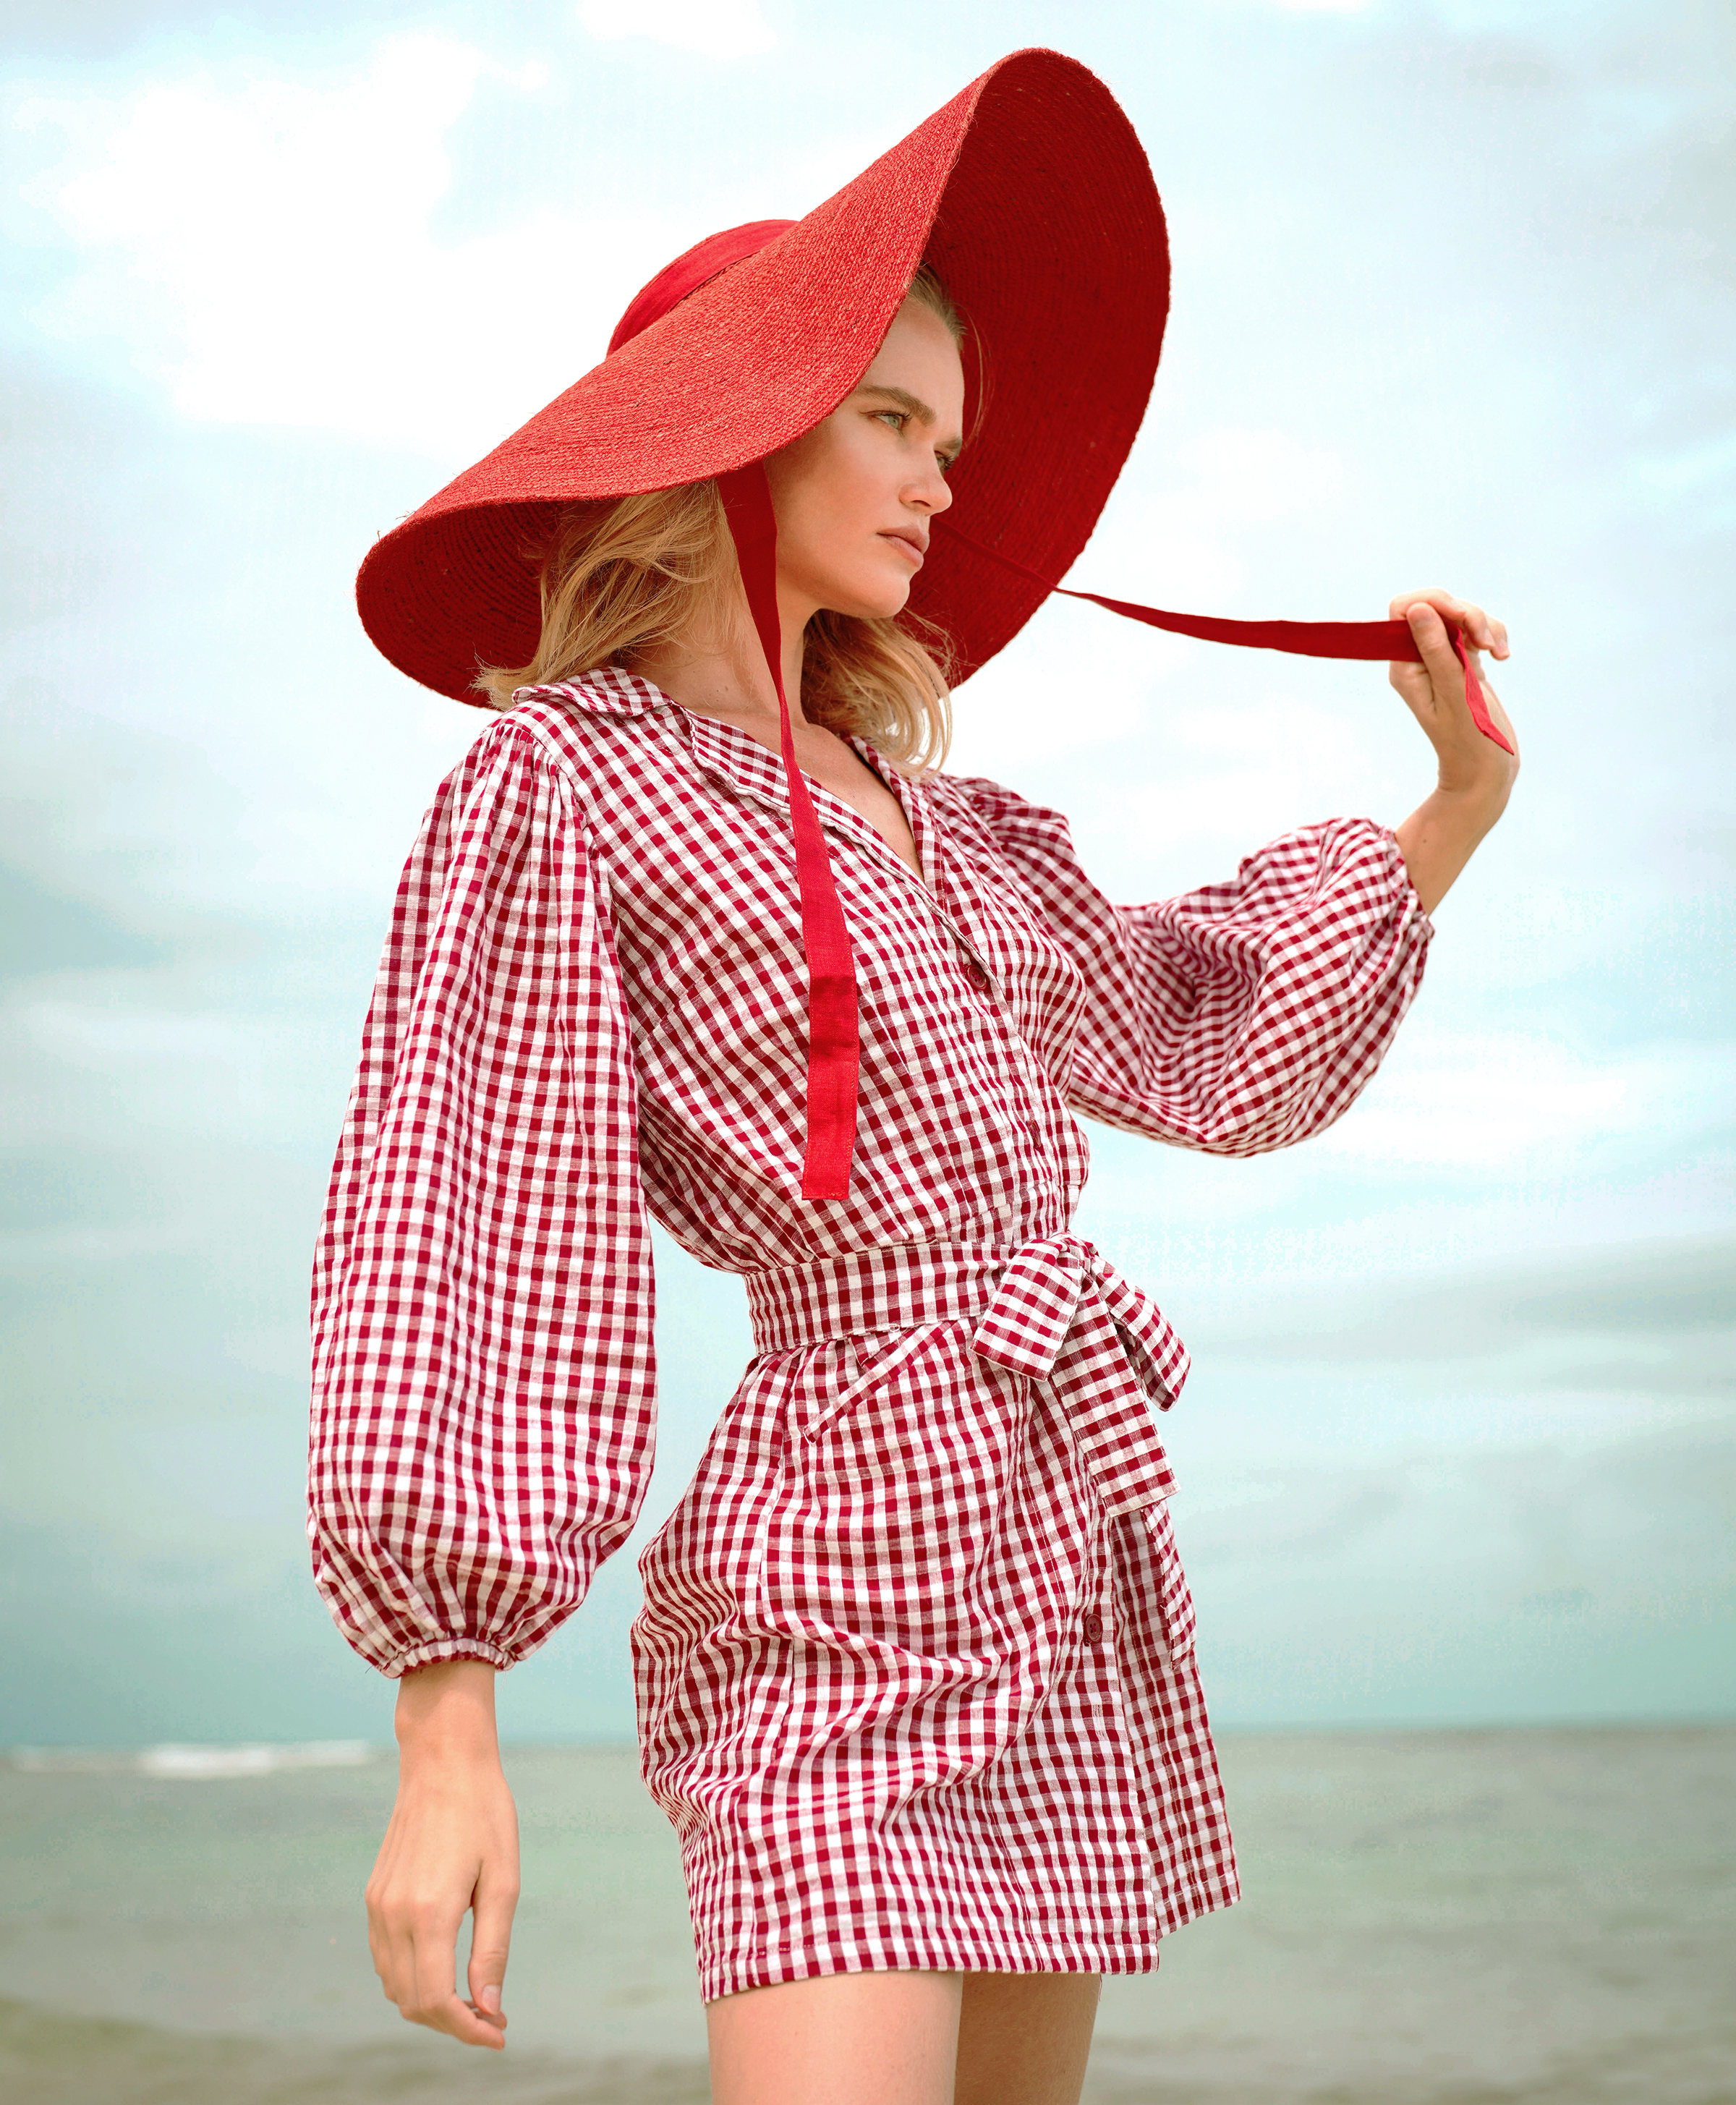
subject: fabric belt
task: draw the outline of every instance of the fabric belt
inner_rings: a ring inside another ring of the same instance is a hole
[[[1180,1392],[1189,1367],[1186,1350],[1159,1309],[1123,1277],[1087,1240],[1065,1232],[1030,1241],[1013,1254],[967,1245],[889,1245],[744,1276],[756,1349],[765,1354],[839,1339],[953,1321],[970,1323],[977,1356],[1048,1383],[1066,1419],[1103,1505],[1110,1515],[1134,1512],[1168,1498],[1175,1486],[1151,1406],[1167,1410]]]

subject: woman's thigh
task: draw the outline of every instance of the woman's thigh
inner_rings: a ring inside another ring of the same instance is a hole
[[[1100,1983],[1096,1975],[1021,1975],[890,1971],[829,1976],[731,1995],[707,2005],[714,2105],[1077,2105],[1087,2061]]]
[[[952,2105],[960,2019],[961,1975],[942,1972],[888,1971],[831,1975],[731,1994],[707,2004],[713,2105]]]
[[[968,1973],[963,1977],[957,2064],[956,2105],[1077,2105],[1084,2079],[1101,1984],[1096,1974],[1065,1973],[1041,1974]]]

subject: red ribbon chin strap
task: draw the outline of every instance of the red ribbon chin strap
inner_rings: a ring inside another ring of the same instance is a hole
[[[1089,601],[1116,614],[1164,630],[1212,641],[1332,659],[1422,663],[1422,654],[1408,621],[1400,619],[1347,623],[1301,623],[1281,620],[1243,621],[1176,614],[1055,584],[1028,566],[948,524],[941,530],[972,550],[1041,585],[1047,592]],[[1483,735],[1511,754],[1514,749],[1490,717],[1474,662],[1457,624],[1442,617],[1449,642],[1463,671],[1465,699],[1472,720]]]
[[[753,621],[779,699],[781,752],[790,800],[803,938],[808,967],[807,1136],[801,1192],[808,1200],[840,1200],[847,1196],[856,1124],[859,1061],[858,995],[852,952],[826,844],[805,776],[796,761],[791,715],[784,687],[777,599],[775,521],[763,465],[756,461],[716,477]],[[948,525],[945,530],[974,552],[1022,574],[1048,592],[1082,600],[1161,629],[1212,641],[1335,659],[1421,662],[1421,654],[1407,621],[1342,623],[1249,622],[1180,615],[1055,585],[1028,566]],[[1448,637],[1464,671],[1466,705],[1481,734],[1508,752],[1513,749],[1488,715],[1474,663],[1456,624],[1448,622]]]
[[[859,1048],[857,986],[849,936],[831,871],[829,855],[806,780],[795,758],[792,722],[783,682],[776,583],[776,528],[763,464],[756,462],[716,477],[751,612],[779,700],[781,751],[790,800],[803,936],[808,967],[807,1137],[801,1191],[806,1199],[842,1199],[847,1196],[856,1124]]]

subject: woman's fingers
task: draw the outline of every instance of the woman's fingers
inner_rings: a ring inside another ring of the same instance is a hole
[[[508,1960],[512,1920],[518,1896],[516,1871],[492,1859],[485,1862],[473,1901],[473,1932],[467,1978],[471,2009],[480,2019],[503,2031],[507,2021],[501,2009],[504,1977]]]
[[[1455,793],[1471,793],[1481,799],[1504,801],[1517,766],[1517,746],[1511,722],[1493,690],[1482,677],[1482,664],[1468,621],[1463,632],[1470,641],[1467,655],[1488,718],[1506,742],[1506,749],[1487,736],[1476,721],[1466,699],[1466,676],[1445,623],[1450,617],[1436,605],[1437,596],[1407,595],[1399,601],[1417,646],[1421,663],[1394,662],[1388,676],[1435,749],[1440,787]]]
[[[1423,667],[1437,685],[1457,686],[1462,679],[1457,656],[1451,646],[1443,613],[1429,601],[1416,600],[1405,610],[1404,616],[1421,653]]]
[[[502,2046],[506,2019],[499,2010],[499,1981],[504,1972],[504,1952],[494,1973],[493,2009],[478,2009],[456,1993],[456,1947],[461,1923],[446,1911],[433,1907],[388,1905],[382,1912],[377,1942],[372,1910],[369,1931],[386,1997],[397,2006],[404,2019],[450,2035],[467,2044],[493,2048]],[[476,1978],[475,1955],[473,1949],[472,1978]]]
[[[490,1884],[491,1903],[485,1908],[480,1897],[488,1868],[477,1875],[475,1905],[479,1928],[472,1940],[472,1995],[475,1993],[478,1956],[485,1951],[499,1955],[488,1971],[493,1985],[493,2009],[477,2009],[456,1993],[456,1949],[464,1907],[455,1897],[417,1894],[395,1819],[366,1893],[369,1950],[386,2000],[395,2004],[406,2020],[449,2033],[468,2044],[499,2048],[506,2021],[498,2007],[512,1906],[492,1897],[503,1882],[498,1874]],[[510,1894],[516,1899],[515,1845],[510,1868]]]
[[[1421,604],[1432,607],[1437,614],[1458,625],[1475,647],[1488,650],[1498,659],[1509,655],[1509,639],[1506,625],[1489,616],[1483,608],[1439,588],[1426,588],[1396,595],[1390,604],[1390,618],[1406,619],[1412,606]]]
[[[1444,615],[1430,601],[1414,599],[1406,610],[1405,618],[1418,647],[1429,691],[1427,699],[1435,713],[1449,722],[1465,712],[1465,672],[1448,633]],[[1462,639],[1466,647],[1469,662],[1481,685],[1480,659],[1471,629],[1462,622]]]
[[[431,1911],[417,1919],[412,1928],[414,1964],[413,1987],[409,2001],[399,2003],[403,2014],[412,2021],[450,2035],[466,2044],[498,2049],[503,2045],[504,2019],[498,2016],[485,2018],[456,1993],[456,1948],[460,1924],[446,1915]]]
[[[400,1968],[391,1924],[387,1916],[385,1903],[395,1834],[395,1825],[389,1826],[376,1866],[364,1892],[369,1955],[386,1999],[395,2004],[399,2000],[397,1987]]]
[[[1462,706],[1464,675],[1445,624],[1447,617],[1431,599],[1412,597],[1407,602],[1394,601],[1417,644],[1419,662],[1395,660],[1389,668],[1389,681],[1435,740],[1438,737],[1431,720],[1450,719]],[[1472,664],[1478,663],[1472,646]]]

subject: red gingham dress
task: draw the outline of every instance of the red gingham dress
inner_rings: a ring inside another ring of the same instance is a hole
[[[849,1197],[805,1201],[806,978],[787,795],[778,758],[746,734],[613,669],[531,693],[484,734],[440,790],[403,877],[332,1182],[316,1272],[310,1532],[318,1584],[351,1644],[386,1674],[459,1656],[511,1665],[550,1635],[632,1525],[652,1462],[652,1215],[703,1263],[744,1275],[757,1348],[680,1503],[641,1558],[645,1603],[633,1632],[644,1775],[681,1835],[705,1997],[819,1973],[870,1969],[1124,1972],[1149,1969],[1162,1933],[1236,1897],[1234,1863],[1194,1657],[1194,1612],[1168,1521],[1171,1479],[1153,1415],[1179,1392],[1187,1355],[1158,1308],[1068,1227],[1088,1168],[1078,1112],[1162,1141],[1238,1155],[1286,1146],[1335,1120],[1367,1082],[1418,985],[1430,932],[1390,832],[1359,819],[1304,829],[1247,860],[1235,881],[1152,906],[1112,906],[1078,869],[1063,818],[984,780],[902,778],[859,740],[908,817],[926,884],[847,802],[812,784],[856,956],[863,1016],[860,1123]]]

